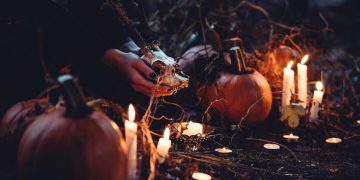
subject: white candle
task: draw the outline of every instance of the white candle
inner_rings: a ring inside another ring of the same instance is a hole
[[[339,138],[334,137],[326,139],[326,142],[332,144],[336,144],[341,142],[343,141]]]
[[[190,121],[187,126],[187,129],[183,131],[183,133],[181,134],[189,136],[198,135],[202,135],[203,131],[203,127],[202,124],[198,123],[193,123],[195,122]]]
[[[314,94],[312,102],[312,106],[310,110],[310,121],[313,121],[319,118],[318,117],[319,106],[321,103],[323,98],[324,92],[322,91],[323,87],[322,83],[319,80],[316,84],[316,89],[318,89],[314,91]]]
[[[264,148],[271,150],[276,150],[280,149],[280,146],[276,144],[264,144]]]
[[[294,135],[291,133],[288,135],[283,135],[283,138],[287,139],[289,141],[298,141],[299,137],[300,136]]]
[[[205,173],[198,172],[194,172],[192,175],[192,178],[196,180],[211,180],[211,176]]]
[[[169,128],[166,128],[164,132],[164,137],[159,139],[159,141],[157,147],[157,158],[160,164],[164,162],[166,157],[168,156],[168,152],[171,146],[171,140],[169,140],[170,135],[170,131]]]
[[[299,62],[297,65],[298,85],[298,90],[297,88],[298,93],[298,97],[300,101],[300,105],[302,105],[305,109],[307,105],[307,69],[307,65],[304,64],[307,62],[309,56],[307,55],[305,55],[302,59],[300,64]]]
[[[127,146],[128,154],[128,179],[136,179],[137,177],[137,124],[134,122],[135,118],[135,110],[132,104],[130,104],[128,110],[128,114],[129,120],[125,120],[125,138]]]
[[[215,149],[216,152],[224,154],[227,154],[232,152],[232,150],[228,148],[224,147],[223,148],[219,148]]]
[[[290,105],[291,97],[291,96],[294,91],[294,72],[291,68],[293,64],[293,61],[290,61],[287,66],[288,67],[284,68],[283,79],[283,83],[282,100],[282,107],[289,105]]]

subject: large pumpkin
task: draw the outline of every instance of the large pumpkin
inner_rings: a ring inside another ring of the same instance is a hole
[[[247,68],[242,58],[239,49],[233,49],[231,61],[236,70],[235,72],[222,71],[218,72],[218,77],[213,81],[211,81],[201,87],[199,86],[204,82],[194,81],[195,89],[197,97],[201,100],[205,108],[209,107],[211,104],[211,108],[231,124],[236,124],[243,123],[248,125],[252,125],[262,123],[267,117],[271,109],[272,101],[272,91],[266,79],[258,72]],[[189,66],[196,66],[197,57],[199,57],[199,53],[204,53],[203,46],[196,46],[185,52],[183,58],[179,63],[182,68],[194,70],[197,67],[186,67]],[[213,50],[208,49],[208,54]],[[193,61],[192,63],[187,61]]]
[[[35,117],[39,115],[53,110],[55,108],[48,101],[47,99],[32,99],[34,100],[23,101],[18,103],[14,105],[10,108],[8,110],[3,117],[0,123],[0,142],[1,150],[0,148],[1,154],[0,161],[9,164],[15,164],[16,158],[17,148],[23,133],[26,129],[33,121]]]
[[[35,120],[26,130],[19,144],[18,159],[18,166],[20,178],[25,179],[107,179],[112,180],[125,179],[126,175],[126,147],[121,133],[117,125],[113,122],[105,115],[92,109],[86,105],[82,93],[70,75],[64,75],[59,78],[59,82],[65,91],[65,98],[66,110],[59,109],[51,113],[39,116]]]

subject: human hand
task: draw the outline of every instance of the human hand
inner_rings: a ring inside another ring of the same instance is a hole
[[[136,91],[142,93],[148,96],[154,95],[155,97],[166,96],[172,95],[173,93],[170,87],[158,85],[156,85],[155,77],[158,75],[154,71],[141,60],[140,57],[133,53],[125,53],[116,49],[110,49],[106,51],[106,52],[103,58],[103,62],[108,65],[116,69],[125,76],[132,87]]]

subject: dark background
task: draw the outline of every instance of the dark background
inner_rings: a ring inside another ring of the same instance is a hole
[[[41,91],[48,87],[44,80],[44,74],[39,61],[38,39],[36,30],[29,27],[19,19],[0,16],[0,79],[1,84],[0,93],[0,116],[11,105],[19,101],[37,97]],[[311,27],[318,28],[326,26],[324,22],[319,15],[321,13],[328,23],[333,32],[327,33],[330,40],[323,46],[332,47],[336,47],[346,50],[344,51],[356,57],[359,55],[360,41],[360,12],[357,7],[360,7],[360,1],[354,0],[293,0],[283,1],[268,0],[266,1],[250,1],[261,6],[268,11],[272,19],[275,21],[291,25],[305,24]],[[164,0],[160,1],[152,0],[146,1],[146,12],[149,16],[159,8],[170,8],[177,2],[173,0]],[[57,71],[63,66],[67,65],[69,62],[62,60],[48,58],[46,61],[51,71]],[[91,95],[97,96],[101,96],[101,93],[97,94],[97,90],[91,90],[92,78],[94,82],[97,77],[97,73],[101,74],[101,72],[93,71],[91,75],[85,82],[85,89],[89,91]],[[11,33],[3,31],[5,27],[11,26]],[[130,89],[125,85],[120,90],[127,91]],[[85,68],[88,66],[85,58],[82,63]],[[130,11],[132,18],[137,14]],[[106,67],[99,67],[99,69],[106,71]],[[203,1],[206,3],[211,3],[211,1]],[[132,4],[128,0],[126,4]]]

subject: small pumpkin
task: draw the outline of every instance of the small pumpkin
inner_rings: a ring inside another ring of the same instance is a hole
[[[231,63],[235,70],[234,72],[222,71],[218,72],[218,77],[213,81],[208,82],[204,87],[200,87],[201,82],[194,82],[197,97],[201,100],[205,108],[209,107],[211,104],[211,108],[231,124],[243,123],[249,125],[260,124],[266,119],[270,112],[272,103],[272,91],[266,79],[261,74],[254,70],[250,70],[246,66],[239,47],[231,49]],[[188,69],[194,69],[185,66],[196,66],[196,61],[198,60],[191,58],[198,56],[193,48],[184,54],[186,55],[182,60],[184,61],[189,60],[195,61],[194,63],[186,62],[179,62],[180,65],[184,65],[183,68]],[[193,47],[198,51],[200,47]],[[190,52],[194,52],[196,53],[188,53]]]
[[[266,54],[266,58],[264,62],[264,65],[260,67],[259,71],[263,73],[269,82],[273,85],[277,86],[281,86],[282,80],[283,70],[290,61],[293,60],[297,59],[299,56],[299,52],[295,50],[288,46],[282,45],[272,50],[272,51]],[[282,90],[280,89],[275,89],[278,90]]]
[[[36,117],[34,121],[26,130],[19,144],[18,159],[18,167],[20,178],[25,179],[107,179],[112,180],[125,179],[126,175],[126,147],[121,133],[117,125],[101,112],[95,111],[86,104],[82,93],[78,86],[70,75],[65,75],[58,78],[60,84],[64,90],[65,104],[67,108],[57,110],[53,112]]]
[[[23,134],[26,129],[33,121],[35,117],[43,113],[50,112],[55,108],[48,101],[48,99],[42,99],[36,99],[25,101],[20,102],[14,105],[10,108],[8,110],[4,115],[0,123],[0,135],[1,157],[1,162],[9,164],[16,164],[16,156],[18,145]]]

